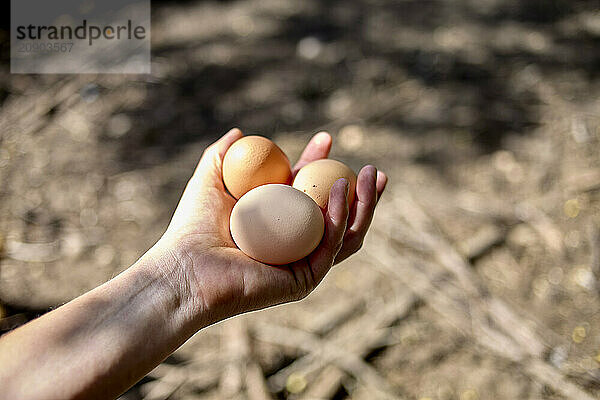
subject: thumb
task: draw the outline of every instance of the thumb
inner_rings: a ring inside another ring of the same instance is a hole
[[[218,184],[222,184],[222,165],[225,154],[232,144],[243,136],[241,129],[233,128],[218,140],[206,148],[196,168],[192,177],[192,180],[200,179],[205,181],[205,184],[211,183]]]
[[[186,186],[171,221],[169,225],[169,230],[173,230],[185,225],[191,220],[199,216],[202,211],[207,209],[209,205],[213,207],[226,207],[219,210],[225,213],[227,207],[211,198],[204,196],[209,188],[218,189],[218,193],[226,194],[222,178],[222,162],[225,154],[231,145],[237,140],[243,136],[241,131],[237,128],[233,128],[213,144],[206,148],[192,176]],[[208,202],[209,204],[204,204],[201,202]]]

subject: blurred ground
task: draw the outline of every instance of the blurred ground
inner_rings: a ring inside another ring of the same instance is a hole
[[[600,85],[600,15],[597,1],[511,1],[483,0],[409,1],[359,0],[353,1],[247,0],[215,2],[153,2],[153,76],[47,76],[9,75],[6,36],[3,30],[0,100],[0,331],[5,332],[101,283],[128,267],[160,236],[204,147],[232,126],[271,137],[295,160],[312,133],[325,129],[334,134],[333,156],[356,169],[371,162],[391,177],[363,251],[331,272],[322,286],[305,301],[232,319],[199,333],[122,399],[286,398],[527,399],[579,399],[600,397]]]

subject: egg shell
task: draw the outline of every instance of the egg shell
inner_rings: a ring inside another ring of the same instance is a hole
[[[247,136],[239,139],[231,145],[224,157],[222,170],[224,183],[229,192],[237,199],[252,189],[261,185],[276,183],[285,184],[291,182],[291,170],[289,160],[283,151],[273,142],[267,138],[259,136]]]
[[[267,184],[253,189],[240,198],[235,205],[230,216],[230,229],[233,240],[239,249],[251,258],[267,264],[278,265],[287,264],[302,259],[308,255],[317,247],[321,240],[324,232],[324,220],[322,212],[314,201],[304,193],[288,185],[278,184]]]
[[[355,193],[357,177],[353,170],[340,161],[329,159],[322,159],[311,162],[300,169],[295,178],[293,183],[293,187],[307,194],[324,210],[327,206],[330,189],[337,180],[341,178],[347,179],[349,183],[349,187],[347,199],[350,207],[355,199]]]

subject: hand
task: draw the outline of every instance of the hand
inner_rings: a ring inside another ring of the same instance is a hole
[[[370,165],[363,167],[359,174],[356,189],[357,195],[353,207],[349,211],[346,199],[347,183],[345,179],[338,180],[330,190],[328,208],[325,215],[325,234],[319,246],[308,256],[303,259],[285,266],[272,266],[261,263],[248,257],[237,248],[230,235],[229,228],[229,218],[236,200],[226,192],[222,179],[222,160],[230,145],[243,136],[239,129],[233,129],[207,148],[186,188],[167,230],[155,247],[162,253],[170,254],[181,271],[171,283],[178,288],[192,305],[190,312],[196,315],[210,315],[210,323],[236,314],[303,298],[315,288],[334,264],[343,260],[359,250],[372,219],[376,204],[386,185],[387,177]],[[331,147],[332,139],[327,133],[322,132],[312,138],[293,170],[294,176],[301,167],[312,161],[327,157]]]
[[[346,203],[346,181],[338,180],[330,191],[328,208],[325,217],[325,232],[322,241],[312,254],[301,260],[285,266],[269,266],[253,260],[237,249],[229,234],[229,216],[236,201],[225,191],[221,175],[222,160],[229,146],[243,135],[238,129],[233,129],[206,150],[186,188],[167,231],[156,244],[132,266],[106,283],[2,337],[0,341],[0,385],[6,398],[32,399],[53,398],[75,398],[96,399],[115,398],[157,365],[201,328],[235,314],[302,298],[312,291],[333,265],[357,251],[369,226],[377,200],[386,185],[386,177],[371,166],[364,167],[358,175],[357,199],[350,212]],[[327,133],[319,133],[311,140],[294,169],[294,174],[308,162],[328,156],[332,138]]]
[[[229,234],[229,216],[236,201],[225,191],[221,175],[222,160],[229,146],[243,135],[238,129],[233,129],[206,150],[186,188],[167,231],[153,247],[133,265],[106,283],[2,337],[0,341],[0,386],[4,397],[21,399],[66,398],[100,399],[115,398],[157,365],[201,328],[235,314],[302,298],[315,288],[334,263],[349,256],[359,248],[371,220],[377,199],[384,189],[386,177],[370,166],[363,168],[358,177],[356,205],[349,211],[346,202],[347,181],[338,180],[331,189],[323,240],[310,256],[286,266],[269,266],[251,259],[237,249]],[[331,144],[330,136],[322,132],[311,140],[294,170],[313,160],[327,157]]]

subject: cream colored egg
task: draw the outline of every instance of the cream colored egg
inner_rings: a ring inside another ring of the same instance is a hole
[[[337,180],[341,178],[345,178],[349,181],[348,200],[348,204],[352,206],[355,196],[355,192],[357,177],[353,170],[340,161],[329,159],[322,159],[311,162],[300,169],[295,178],[293,183],[293,187],[307,194],[323,209],[327,207],[330,189]]]
[[[273,183],[285,184],[291,182],[291,172],[289,160],[283,151],[273,142],[267,138],[259,136],[247,136],[239,139],[231,145],[224,157],[222,170],[224,183],[229,192],[237,199],[250,190],[261,185]]]
[[[241,197],[233,208],[230,219],[230,229],[233,240],[241,251],[250,257],[267,264],[279,265],[291,263],[307,256],[317,247],[324,233],[324,219],[321,211],[315,202],[308,196],[302,192],[290,186],[281,184],[267,184],[251,190]]]

